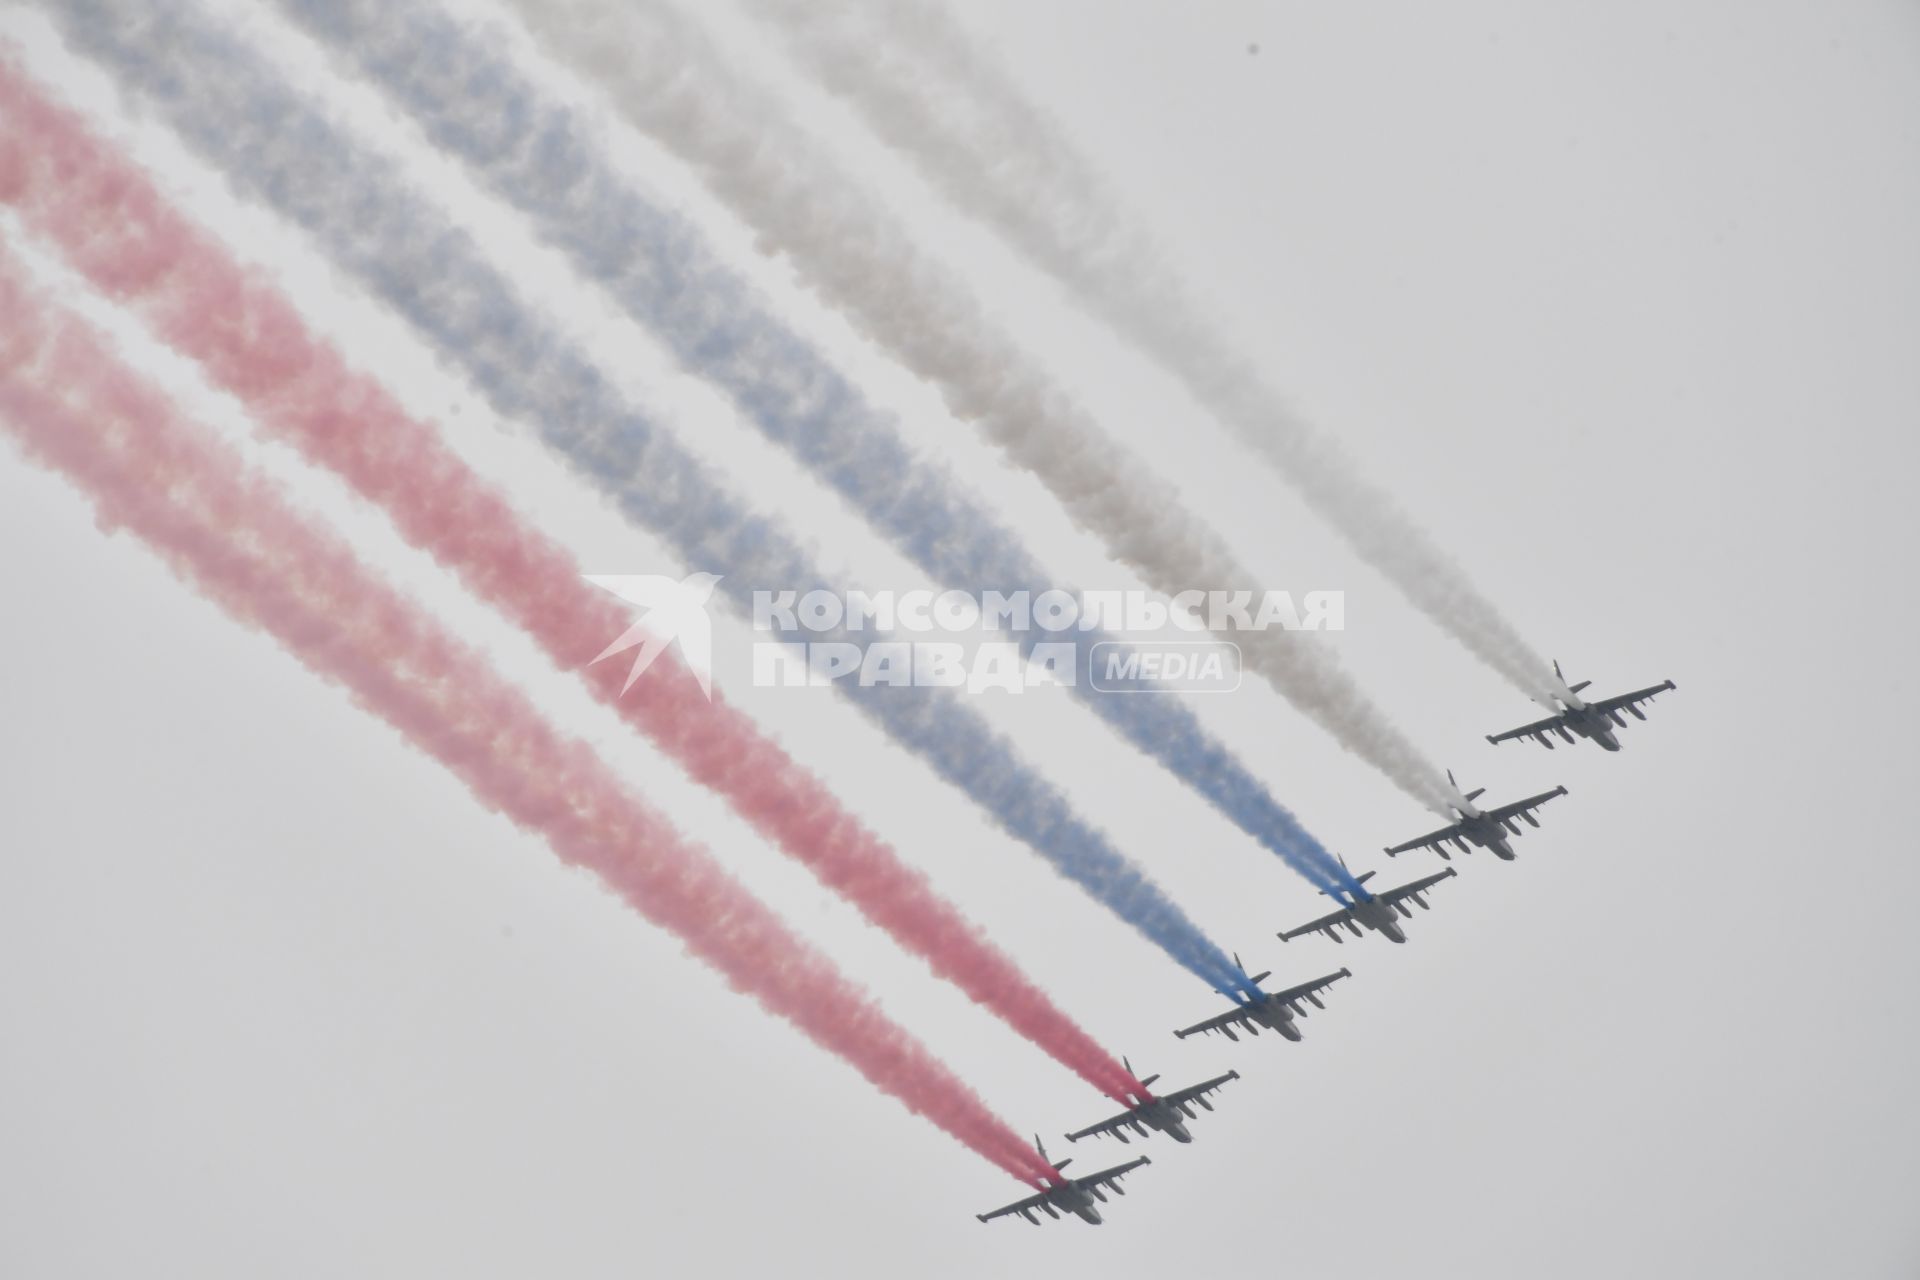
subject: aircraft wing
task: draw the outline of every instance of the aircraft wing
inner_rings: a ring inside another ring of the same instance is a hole
[[[1645,716],[1639,711],[1637,704],[1651,700],[1658,693],[1674,690],[1675,686],[1670,680],[1661,684],[1589,704],[1592,708],[1606,714],[1620,724],[1624,724],[1615,713],[1625,709],[1637,719],[1645,720]]]
[[[1462,835],[1463,827],[1462,823],[1456,823],[1443,829],[1435,831],[1411,841],[1383,850],[1390,856],[1421,848],[1431,848],[1440,853],[1443,858],[1451,859],[1445,847],[1447,842],[1460,839]]]
[[[1348,921],[1352,915],[1350,907],[1334,912],[1291,930],[1281,931],[1277,936],[1283,941],[1291,940],[1317,931],[1324,932],[1330,937],[1340,941],[1337,931],[1338,927]]]
[[[1176,1037],[1183,1039],[1191,1035],[1218,1031],[1228,1035],[1229,1039],[1237,1039],[1232,1033],[1232,1029],[1249,1021],[1252,1016],[1252,1004],[1245,1004],[1183,1029],[1175,1031]]]
[[[1378,899],[1389,904],[1394,904],[1410,898],[1418,900],[1420,894],[1442,881],[1457,874],[1454,868],[1449,867],[1439,873],[1416,880],[1376,895]]]
[[[1162,1100],[1176,1104],[1183,1104],[1203,1099],[1207,1095],[1216,1091],[1226,1083],[1239,1078],[1237,1071],[1230,1071],[1225,1074],[1175,1092],[1158,1095]]]
[[[1134,1170],[1151,1162],[1149,1157],[1143,1155],[1129,1162],[1074,1180],[1077,1185],[1097,1192],[1101,1188],[1109,1188],[1124,1196],[1124,1190],[1118,1186],[1119,1179]]]
[[[1288,1003],[1299,1017],[1307,1016],[1302,1002],[1310,1003],[1313,1007],[1324,1009],[1324,1005],[1318,998],[1318,994],[1338,981],[1352,976],[1348,969],[1343,968],[1336,972],[1274,994],[1271,998]]]
[[[1041,1192],[984,1214],[975,1215],[979,1221],[984,1222],[1010,1215],[1017,1214],[1036,1224],[1038,1220],[1034,1215],[1034,1211],[1047,1201],[1047,1192]]]
[[[1566,794],[1565,787],[1557,787],[1552,790],[1488,811],[1489,816],[1500,822],[1505,823],[1516,817],[1522,818],[1535,828],[1540,824],[1531,817],[1532,811],[1544,805],[1547,801]]]
[[[1489,743],[1497,744],[1504,741],[1527,737],[1534,737],[1552,749],[1551,735],[1562,726],[1564,717],[1557,715],[1487,737]]]
[[[1128,1111],[1078,1131],[1065,1134],[1069,1142],[1076,1142],[1082,1138],[1097,1136],[1116,1136],[1124,1143],[1130,1141],[1125,1132],[1136,1123],[1133,1111]]]

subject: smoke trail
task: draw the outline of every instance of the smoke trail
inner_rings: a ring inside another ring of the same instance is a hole
[[[575,112],[541,95],[501,50],[435,7],[399,0],[283,0],[282,8],[415,114],[433,141],[464,159],[492,192],[530,214],[538,229],[689,365],[728,393],[745,418],[811,468],[937,580],[973,591],[1045,591],[1044,576],[1013,535],[964,494],[944,469],[920,459],[902,443],[896,422],[870,404],[812,346],[773,315],[745,282],[716,259],[697,229],[656,205],[608,165]],[[1108,697],[1093,686],[1090,658],[1104,634],[1083,636],[1081,677],[1072,688],[1116,729],[1220,808],[1224,814],[1322,889],[1347,882],[1345,870],[1176,699]],[[1043,635],[1029,628],[1012,637],[1029,650]]]
[[[102,291],[139,310],[167,341],[201,363],[266,426],[341,475],[364,497],[386,509],[407,539],[459,574],[467,586],[522,626],[561,668],[577,672],[594,692],[723,797],[764,834],[931,967],[1088,1081],[1122,1103],[1139,1085],[919,873],[842,806],[825,786],[724,700],[707,701],[694,677],[668,653],[657,658],[628,690],[616,664],[586,665],[626,620],[608,596],[587,586],[564,550],[524,522],[511,506],[374,382],[350,374],[337,352],[309,334],[294,308],[265,280],[246,275],[209,237],[188,225],[141,174],[88,133],[76,117],[41,98],[4,57],[0,59],[0,194]]]
[[[0,417],[31,453],[89,493],[105,526],[126,525],[163,556],[174,571],[237,619],[269,632],[315,673],[347,687],[359,702],[457,775],[479,801],[545,838],[564,862],[584,867],[742,991],[859,1070],[870,1082],[1015,1177],[1034,1183],[1048,1167],[952,1073],[765,906],[623,787],[582,741],[566,739],[468,649],[361,566],[343,545],[298,517],[271,486],[204,430],[190,427],[70,317],[56,322],[22,290],[12,262],[0,259]]]
[[[552,51],[601,84],[625,117],[690,163],[758,234],[765,249],[789,254],[795,266],[867,336],[941,390],[952,413],[979,426],[1008,456],[1042,480],[1080,525],[1102,538],[1109,551],[1164,594],[1254,581],[1173,488],[1103,433],[1028,355],[990,322],[966,286],[916,248],[902,228],[828,161],[781,111],[739,82],[708,43],[666,5],[598,0],[510,0],[514,9]],[[1245,663],[1347,747],[1436,812],[1448,813],[1453,790],[1324,650],[1283,629],[1235,631]]]
[[[110,67],[121,86],[142,92],[191,146],[218,165],[246,193],[301,224],[332,259],[417,328],[442,358],[465,372],[502,418],[522,419],[629,518],[658,532],[690,565],[724,574],[720,589],[743,611],[757,589],[824,589],[827,581],[771,521],[746,513],[704,466],[626,400],[540,315],[517,298],[467,236],[415,194],[390,161],[352,145],[312,103],[292,91],[192,6],[149,7],[134,0],[65,0],[53,7],[69,43]],[[897,741],[984,807],[1000,825],[1189,970],[1225,993],[1241,989],[1240,971],[1141,870],[1125,858],[973,712],[946,690],[842,683],[836,686]],[[853,642],[845,630],[818,638]]]
[[[1548,703],[1563,691],[1551,670],[1453,560],[1443,554],[1391,496],[1364,478],[1351,458],[1291,405],[1284,394],[1228,340],[1144,229],[1120,215],[1121,203],[1053,119],[1036,107],[939,6],[920,0],[849,5],[779,0],[751,0],[750,9],[773,24],[824,84],[857,108],[870,128],[911,159],[947,197],[998,232],[1034,263],[1076,290],[1117,331],[1166,365],[1223,424],[1276,468],[1352,547],[1481,660],[1531,696]]]

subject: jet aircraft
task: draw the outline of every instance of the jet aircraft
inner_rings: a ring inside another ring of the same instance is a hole
[[[1474,847],[1489,849],[1504,861],[1516,858],[1508,837],[1520,835],[1519,819],[1536,828],[1540,825],[1532,812],[1550,800],[1566,794],[1564,786],[1550,791],[1490,810],[1481,810],[1473,802],[1484,793],[1484,787],[1461,795],[1453,807],[1458,819],[1451,825],[1405,843],[1384,849],[1389,856],[1420,848],[1432,848],[1445,860],[1451,860],[1446,847],[1449,843],[1468,854]],[[1459,793],[1450,770],[1448,776]]]
[[[1291,1041],[1299,1041],[1303,1037],[1295,1019],[1306,1016],[1302,1001],[1321,1009],[1325,1007],[1317,994],[1337,981],[1351,976],[1350,971],[1344,968],[1336,972],[1284,991],[1270,993],[1259,991],[1257,984],[1271,975],[1267,971],[1248,979],[1250,998],[1233,1009],[1173,1033],[1181,1039],[1200,1033],[1219,1032],[1237,1042],[1236,1026],[1255,1036],[1264,1027]]]
[[[1638,706],[1661,692],[1674,690],[1676,686],[1670,679],[1658,685],[1590,703],[1578,695],[1592,683],[1587,680],[1568,686],[1556,660],[1554,668],[1567,692],[1557,699],[1561,709],[1556,715],[1486,738],[1492,744],[1530,736],[1551,750],[1555,745],[1550,735],[1556,735],[1571,745],[1580,737],[1596,742],[1607,751],[1616,752],[1621,748],[1615,731],[1626,726],[1623,711],[1642,721],[1647,719]]]
[[[1082,1178],[1060,1176],[1071,1159],[1055,1163],[1050,1160],[1036,1134],[1036,1148],[1056,1173],[1037,1194],[976,1217],[981,1223],[1015,1213],[1034,1225],[1040,1225],[1036,1211],[1046,1213],[1049,1218],[1059,1219],[1063,1210],[1097,1226],[1103,1221],[1096,1203],[1106,1203],[1105,1188],[1124,1196],[1118,1180],[1126,1174],[1152,1161],[1145,1156]]]
[[[1229,1081],[1239,1079],[1237,1071],[1229,1072],[1173,1093],[1155,1095],[1145,1091],[1160,1076],[1152,1075],[1140,1080],[1141,1091],[1129,1096],[1133,1099],[1124,1113],[1078,1131],[1065,1135],[1071,1143],[1088,1136],[1111,1135],[1129,1144],[1128,1129],[1143,1138],[1153,1130],[1166,1133],[1179,1143],[1189,1143],[1192,1139],[1185,1122],[1195,1118],[1193,1104],[1212,1112],[1213,1107],[1206,1097]],[[1123,1058],[1130,1075],[1132,1071],[1130,1064]]]
[[[1443,871],[1394,888],[1377,895],[1368,892],[1363,885],[1377,873],[1367,872],[1357,878],[1358,888],[1320,891],[1344,904],[1341,909],[1297,928],[1279,932],[1277,936],[1284,942],[1319,930],[1338,943],[1344,941],[1339,932],[1342,926],[1358,938],[1366,930],[1379,932],[1395,943],[1405,943],[1406,937],[1399,922],[1400,917],[1412,918],[1405,904],[1410,899],[1424,910],[1429,909],[1423,893],[1439,882],[1456,874],[1455,868],[1449,867]]]

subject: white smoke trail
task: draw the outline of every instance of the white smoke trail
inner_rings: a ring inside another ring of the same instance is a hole
[[[1121,214],[1122,203],[1052,118],[1036,107],[946,12],[927,0],[891,0],[849,4],[794,0],[749,0],[750,9],[773,25],[824,85],[856,107],[871,129],[908,157],[950,200],[993,229],[1032,262],[1078,292],[1107,323],[1173,372],[1222,423],[1286,477],[1310,506],[1438,625],[1532,698],[1546,702],[1565,692],[1546,663],[1389,494],[1365,480],[1346,453],[1297,412],[1282,393],[1228,340],[1144,229]]]
[[[842,310],[863,333],[938,388],[955,416],[977,425],[1012,458],[1043,481],[1080,525],[1102,538],[1111,554],[1165,594],[1255,582],[1171,488],[1103,432],[1024,352],[990,322],[966,286],[916,248],[901,226],[831,164],[781,110],[741,83],[699,32],[666,6],[605,0],[508,0],[548,51],[600,84],[623,116],[688,162],[757,233],[768,252],[787,254],[813,287]],[[1235,632],[1247,665],[1340,741],[1424,804],[1445,813],[1452,789],[1330,656],[1293,632]]]

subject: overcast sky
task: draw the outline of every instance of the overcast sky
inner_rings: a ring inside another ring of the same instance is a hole
[[[1225,1007],[827,693],[750,688],[743,621],[721,617],[715,677],[1023,963],[1101,1041],[1168,1085],[1239,1069],[1190,1148],[1158,1140],[1104,1226],[973,1221],[1020,1189],[725,984],[263,638],[234,626],[125,535],[102,536],[76,491],[0,447],[0,600],[0,1272],[10,1275],[981,1275],[1027,1266],[1074,1275],[1914,1275],[1920,1268],[1920,1042],[1906,905],[1920,885],[1912,836],[1917,423],[1920,410],[1920,10],[1912,4],[1165,4],[981,2],[963,19],[1086,150],[1235,333],[1547,653],[1601,693],[1676,680],[1616,755],[1481,740],[1531,717],[1527,700],[1411,609],[1155,368],[934,194],[728,5],[701,8],[743,70],[779,93],[1126,445],[1151,460],[1273,586],[1347,593],[1340,658],[1431,757],[1496,798],[1567,785],[1512,864],[1470,857],[1399,946],[1273,938],[1325,908],[1305,884],[1057,690],[978,704],[1218,940],[1291,982],[1351,966],[1300,1044],[1174,1040],[1169,1031]],[[39,256],[46,278],[110,325],[132,355],[453,625],[863,982],[1018,1128],[1054,1136],[1110,1113],[1104,1099],[899,953],[331,482],[250,436],[244,414]],[[277,272],[311,317],[599,573],[693,572],[580,486],[286,226],[233,194],[27,9],[1,9],[31,68],[165,177],[182,204]],[[856,584],[928,584],[400,122],[287,27],[248,27],[291,76],[395,153],[608,368]],[[724,254],[1010,524],[1060,582],[1133,586],[1045,495],[793,281],[687,173],[639,139],[616,134],[618,160],[708,228]],[[1315,833],[1388,884],[1440,864],[1370,852],[1429,829],[1428,815],[1260,684],[1193,705]],[[1081,1143],[1074,1173],[1139,1151]]]

